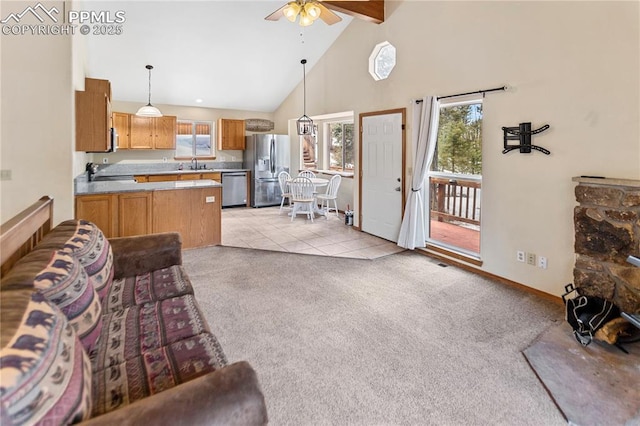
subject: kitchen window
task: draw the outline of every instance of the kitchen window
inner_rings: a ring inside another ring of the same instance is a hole
[[[180,120],[177,122],[176,137],[176,158],[215,158],[215,154],[213,142],[213,136],[215,133],[214,122],[202,121]]]
[[[334,123],[329,123],[328,141],[329,161],[329,169],[335,171],[353,171],[355,162],[354,159],[354,124],[351,122],[336,122]]]

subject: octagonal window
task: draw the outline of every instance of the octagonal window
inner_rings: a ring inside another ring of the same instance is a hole
[[[387,41],[377,44],[374,48],[369,59],[369,72],[375,81],[386,79],[390,74],[396,63],[396,49],[392,44]]]

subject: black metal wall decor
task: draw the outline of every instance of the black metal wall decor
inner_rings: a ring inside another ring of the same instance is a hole
[[[525,123],[520,123],[518,127],[502,127],[504,134],[504,148],[502,153],[505,154],[518,148],[520,153],[531,153],[532,149],[539,151],[549,156],[550,151],[542,147],[531,144],[531,135],[540,133],[551,127],[547,124],[538,129],[532,130],[530,121]],[[508,141],[512,141],[513,140],[519,141],[519,145],[509,145]]]

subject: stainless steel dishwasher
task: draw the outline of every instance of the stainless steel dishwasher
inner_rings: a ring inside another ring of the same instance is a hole
[[[221,174],[223,191],[222,192],[222,207],[246,205],[247,201],[247,172],[222,172]]]

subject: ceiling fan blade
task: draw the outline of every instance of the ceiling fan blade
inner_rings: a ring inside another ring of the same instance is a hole
[[[266,17],[265,16],[265,20],[276,21],[280,19],[280,18],[284,16],[284,10],[287,6],[289,4],[285,4],[277,10],[272,13]]]
[[[320,9],[321,10],[320,17],[327,25],[332,25],[343,20],[339,16],[330,10],[321,3],[319,2],[315,2],[315,3]]]

